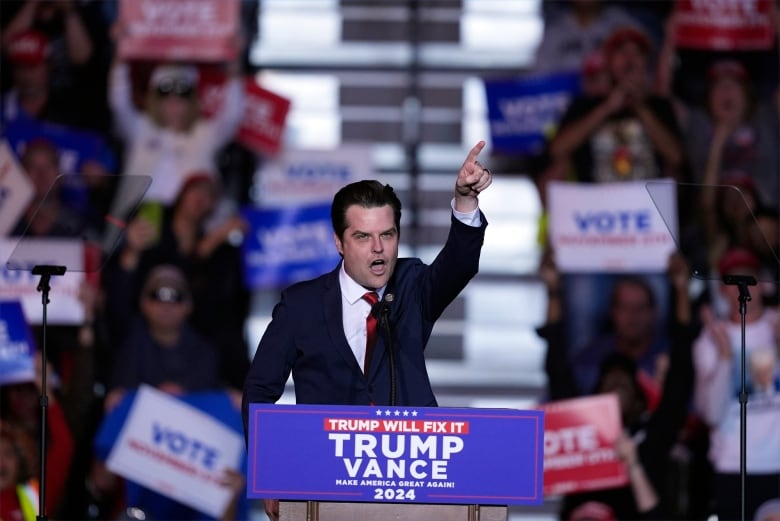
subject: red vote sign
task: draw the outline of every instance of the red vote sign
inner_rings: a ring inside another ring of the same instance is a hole
[[[123,29],[118,49],[121,59],[135,59],[179,61],[227,61],[237,57],[236,36],[238,30],[239,0],[120,0],[120,20]]]
[[[772,0],[677,0],[675,40],[677,47],[704,50],[759,50],[771,48],[774,42],[775,33],[774,8]]]
[[[286,98],[259,85],[253,77],[245,77],[244,82],[244,113],[235,137],[238,142],[257,153],[271,156],[277,154],[282,147],[286,121],[291,104],[290,99]],[[201,110],[204,115],[209,117],[219,110],[226,96],[225,87],[227,79],[223,73],[207,68],[202,68],[200,77],[199,94]]]
[[[245,146],[262,154],[273,155],[279,151],[282,145],[286,119],[291,104],[290,100],[260,86],[253,79],[249,78],[246,81],[246,102],[245,113],[238,131],[237,140]]]
[[[545,414],[544,453],[544,496],[618,487],[628,483],[626,468],[616,454],[613,447],[622,430],[618,399],[615,394],[604,394],[548,403],[539,407]]]

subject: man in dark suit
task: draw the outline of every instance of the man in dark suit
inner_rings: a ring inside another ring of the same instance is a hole
[[[427,374],[423,352],[435,321],[477,272],[480,252],[487,223],[478,208],[477,195],[491,183],[491,174],[475,159],[485,145],[482,140],[470,150],[456,181],[451,229],[445,246],[434,262],[426,266],[420,259],[398,258],[401,204],[391,187],[374,181],[361,181],[345,186],[335,195],[331,212],[336,246],[343,259],[336,269],[315,279],[296,284],[286,289],[260,342],[244,387],[244,418],[251,402],[270,403],[278,401],[292,370],[297,403],[369,405],[390,403],[391,391],[389,348],[394,349],[396,372],[396,405],[436,406],[436,401]],[[393,345],[388,345],[387,328],[379,328],[372,356],[366,357],[366,316],[384,305]],[[375,291],[382,302],[373,306],[362,298],[366,291]]]
[[[345,186],[335,195],[331,210],[335,243],[343,260],[333,272],[287,287],[273,311],[272,320],[261,339],[244,386],[243,409],[245,432],[249,405],[253,403],[274,403],[280,398],[292,371],[297,403],[345,405],[370,405],[437,406],[424,360],[424,351],[435,321],[477,272],[487,222],[478,207],[478,195],[492,183],[492,174],[476,160],[486,142],[480,141],[470,151],[457,176],[452,207],[451,229],[446,244],[430,266],[415,258],[398,258],[401,211],[401,203],[391,187],[375,181],[360,181]],[[383,319],[372,348],[367,345],[367,317],[372,313]],[[266,512],[275,520],[278,512],[278,501],[266,500]],[[379,302],[373,305],[363,299],[366,292],[375,292]]]

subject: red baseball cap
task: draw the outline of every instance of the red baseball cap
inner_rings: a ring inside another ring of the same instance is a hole
[[[747,192],[747,195],[752,195],[757,198],[758,192],[757,187],[753,178],[750,174],[742,171],[732,171],[725,175],[722,179],[720,184],[727,186],[734,186],[742,192]]]
[[[709,67],[708,74],[709,81],[713,82],[723,78],[729,77],[737,80],[743,82],[748,80],[748,76],[746,68],[738,61],[729,59],[730,60],[720,60],[715,62]]]
[[[216,175],[206,171],[196,170],[187,175],[183,182],[179,192],[180,194],[184,192],[199,183],[205,183],[210,185],[214,189],[218,188]]]
[[[30,29],[19,32],[11,40],[6,49],[6,53],[10,61],[15,64],[28,65],[37,65],[44,62],[49,57],[49,45],[47,37],[42,33],[38,31]]]
[[[626,43],[631,42],[636,44],[642,50],[645,55],[650,55],[652,51],[653,46],[649,38],[640,30],[634,27],[628,26],[614,30],[604,43],[603,47],[604,53],[608,56],[612,54],[616,49]]]
[[[602,502],[594,501],[587,501],[575,508],[569,516],[568,520],[571,521],[589,520],[598,521],[616,521],[617,518],[613,509],[608,505]]]
[[[726,274],[736,269],[741,268],[756,271],[759,267],[759,261],[756,255],[749,249],[742,247],[735,247],[726,251],[721,257],[718,263],[718,270],[721,275]]]

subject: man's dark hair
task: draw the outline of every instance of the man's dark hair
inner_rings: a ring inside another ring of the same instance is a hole
[[[400,236],[401,202],[390,185],[384,185],[374,180],[362,180],[347,185],[340,189],[334,197],[331,209],[331,218],[334,231],[339,238],[343,240],[343,234],[347,227],[346,213],[349,206],[358,205],[364,208],[376,208],[388,205],[393,209],[395,225]]]

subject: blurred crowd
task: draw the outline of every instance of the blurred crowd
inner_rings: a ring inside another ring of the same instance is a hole
[[[122,59],[117,49],[125,30],[118,18],[118,1],[26,0],[3,2],[0,44],[2,51],[2,134],[31,182],[35,194],[9,235],[28,238],[87,237],[87,245],[99,245],[98,271],[86,275],[79,296],[85,320],[79,325],[48,324],[46,338],[48,403],[43,424],[39,399],[42,362],[37,351],[39,373],[34,381],[0,386],[1,431],[0,518],[7,520],[35,520],[38,502],[41,436],[45,441],[45,513],[55,519],[120,519],[140,511],[149,519],[207,519],[206,515],[158,495],[140,493],[108,470],[93,446],[103,419],[143,383],[178,396],[202,390],[227,393],[239,419],[240,393],[249,363],[245,331],[250,294],[242,279],[239,240],[247,225],[237,212],[248,200],[248,187],[257,157],[234,140],[243,112],[247,51],[245,43],[251,37],[256,13],[250,3],[241,4],[247,27],[236,35],[234,60],[188,63]],[[233,498],[221,519],[247,519],[244,475],[228,471],[220,485],[230,490]],[[222,80],[221,103],[207,114],[202,105],[204,75]],[[134,216],[117,241],[108,216]],[[43,346],[43,327],[31,327],[36,345]]]
[[[595,183],[666,180],[676,181],[679,227],[666,270],[659,273],[582,273],[559,270],[553,246],[545,241],[540,273],[548,292],[547,320],[537,333],[546,341],[547,400],[554,401],[604,393],[618,394],[624,432],[614,448],[627,466],[629,482],[625,487],[563,495],[559,517],[565,520],[604,519],[777,519],[780,505],[780,327],[778,320],[778,220],[780,148],[776,43],[753,51],[685,50],[674,44],[680,18],[672,3],[575,0],[551,7],[536,65],[542,73],[579,71],[582,90],[568,105],[535,164],[534,175],[546,212],[550,182]],[[747,447],[745,464],[740,463],[742,444]],[[746,364],[744,380],[740,373],[742,355]],[[745,498],[739,496],[744,472]],[[768,14],[776,24],[775,4]]]
[[[571,0],[544,3],[545,29],[532,72],[580,72],[584,92],[571,102],[542,154],[531,163],[543,205],[550,181],[600,183],[667,178],[706,187],[680,192],[680,246],[663,273],[560,273],[548,243],[538,272],[549,293],[546,323],[537,332],[548,344],[546,400],[554,401],[610,391],[618,394],[625,431],[616,448],[630,470],[627,487],[562,497],[560,519],[724,519],[740,516],[739,375],[743,318],[747,365],[747,518],[762,521],[780,518],[780,331],[777,273],[780,143],[776,48],[748,53],[682,52],[675,47],[673,2],[622,2]],[[24,0],[2,2],[2,131],[34,186],[35,196],[10,235],[103,237],[108,231],[105,215],[126,211],[137,175],[152,177],[141,206],[97,277],[87,277],[80,295],[86,314],[82,325],[48,327],[48,361],[39,360],[38,369],[50,367],[46,432],[41,432],[39,381],[0,386],[0,519],[31,521],[40,457],[37,440],[46,436],[46,514],[56,519],[120,519],[129,507],[147,508],[150,519],[202,519],[204,515],[157,497],[148,504],[129,503],[125,485],[92,451],[101,420],[131,391],[146,383],[174,395],[204,390],[223,390],[238,402],[249,361],[244,329],[251,295],[243,283],[238,238],[247,229],[237,210],[249,200],[248,183],[258,158],[233,140],[243,112],[242,74],[247,73],[246,46],[251,28],[237,36],[237,59],[217,64],[122,61],[115,50],[123,32],[113,1]],[[199,101],[201,76],[216,73],[224,79],[224,98],[217,111],[205,116]],[[235,496],[222,519],[245,519],[244,476],[229,472],[223,483]],[[76,161],[62,151],[51,130],[89,137],[90,146]],[[749,288],[721,282],[723,275],[753,275],[760,283]],[[699,284],[690,277],[694,269],[703,276]],[[61,172],[74,174],[54,184]],[[39,344],[43,330],[32,328]]]

